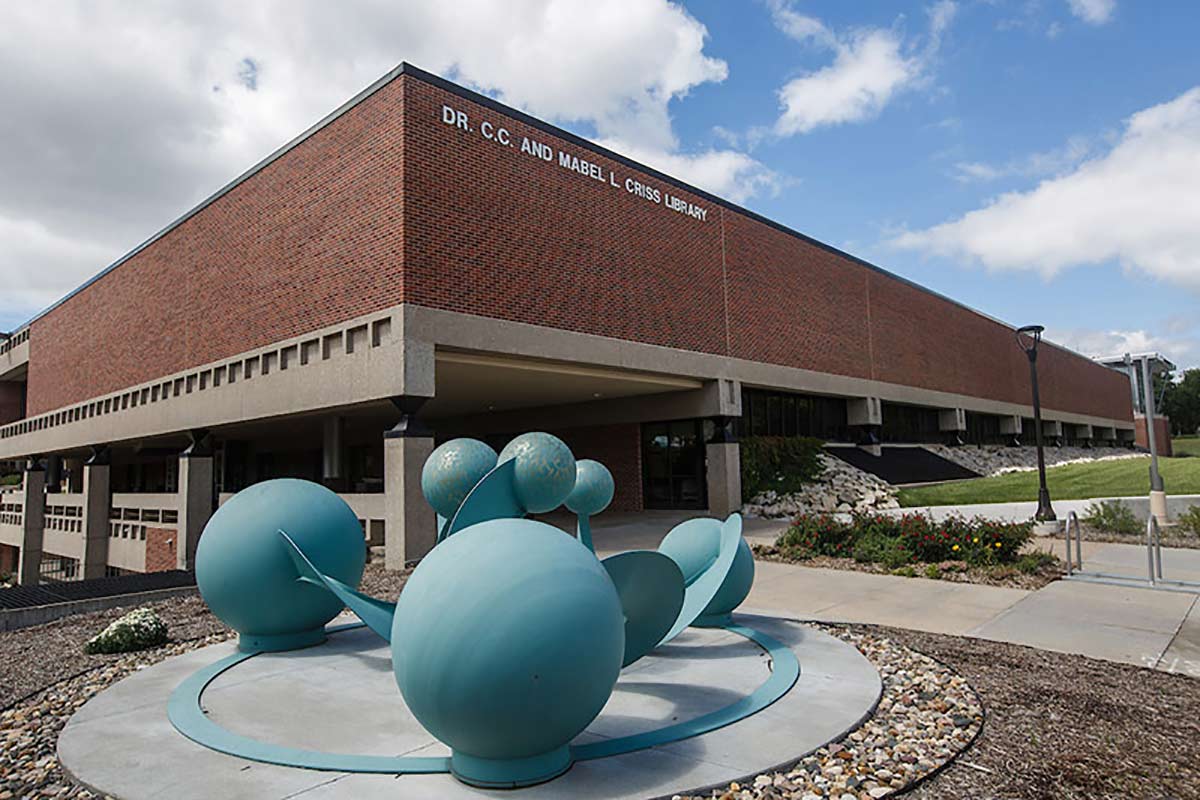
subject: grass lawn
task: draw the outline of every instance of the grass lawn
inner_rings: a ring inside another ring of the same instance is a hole
[[[1178,456],[1200,456],[1200,436],[1194,436],[1173,437],[1172,440],[1173,453]]]
[[[1147,495],[1149,491],[1149,457],[1059,466],[1047,469],[1047,482],[1052,499],[1080,499],[1103,497]],[[899,501],[902,506],[951,505],[999,502],[1032,501],[1037,499],[1038,477],[1036,470],[983,478],[917,487],[900,490]],[[1160,469],[1168,494],[1200,494],[1200,458],[1159,458]]]

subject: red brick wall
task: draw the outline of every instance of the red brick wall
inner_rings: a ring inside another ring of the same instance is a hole
[[[35,322],[31,338],[30,413],[38,413],[401,302],[1012,402],[1029,401],[1027,365],[1008,328],[844,257],[419,79],[407,76],[392,82],[95,284]],[[1130,420],[1127,378],[1080,357],[1047,346],[1042,357],[1043,403],[1049,408]],[[626,178],[695,204],[708,214],[703,222],[627,192]],[[600,180],[558,166],[559,150],[593,163]],[[552,164],[519,150],[524,137],[554,148]],[[468,114],[470,131],[443,123],[442,104]],[[483,122],[507,129],[511,147],[483,137]]]
[[[1168,417],[1156,416],[1154,421],[1155,441],[1157,451],[1160,456],[1171,457],[1173,452],[1169,421]],[[1149,439],[1147,433],[1146,417],[1140,416],[1135,418],[1135,444],[1143,448],[1149,448]]]
[[[402,297],[403,173],[403,84],[394,81],[189,219],[167,235],[33,323],[30,340],[29,413],[36,414],[399,303]]]
[[[172,570],[177,569],[177,556],[176,545],[178,538],[178,531],[172,528],[165,528],[147,527],[146,544],[145,572],[152,572]]]
[[[592,459],[603,463],[614,476],[615,492],[609,511],[637,511],[643,509],[640,434],[640,424],[611,425],[583,427],[554,431],[570,448],[577,459]]]
[[[0,385],[0,425],[20,419],[24,417],[23,400],[23,383],[12,381],[2,381]]]
[[[0,575],[10,575],[16,573],[19,565],[19,548],[9,545],[4,545],[0,544]]]

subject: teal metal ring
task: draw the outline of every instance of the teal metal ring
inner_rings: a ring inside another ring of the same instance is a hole
[[[201,705],[203,692],[211,682],[224,672],[258,654],[250,652],[237,652],[193,673],[174,690],[168,702],[168,718],[177,731],[194,742],[215,751],[257,762],[312,770],[358,773],[407,774],[450,773],[450,757],[381,756],[327,753],[267,743],[231,732],[209,719]],[[696,718],[658,729],[569,748],[571,761],[582,761],[619,755],[695,737],[740,721],[770,706],[790,690],[800,675],[800,666],[793,651],[772,637],[748,627],[730,623],[720,627],[754,642],[771,657],[771,675],[750,694],[727,706]],[[364,627],[361,622],[327,628],[329,634]]]

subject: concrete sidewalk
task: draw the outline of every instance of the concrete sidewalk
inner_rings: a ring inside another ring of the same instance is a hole
[[[753,588],[744,609],[819,621],[875,624],[1013,643],[1200,677],[1200,595],[1059,580],[1035,592],[990,586],[828,569],[759,561]],[[698,514],[672,511],[598,517],[592,532],[600,555],[631,549],[654,549],[674,524]],[[1139,576],[1146,575],[1144,546],[1084,542],[1084,568]],[[1163,548],[1164,577],[1200,581],[1200,550]],[[783,521],[746,520],[745,535],[752,542],[770,543],[787,526]],[[1062,540],[1039,540],[1039,547],[1062,554]],[[550,519],[565,528],[573,528],[573,519]]]

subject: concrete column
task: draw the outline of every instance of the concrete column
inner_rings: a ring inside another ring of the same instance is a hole
[[[176,568],[183,570],[194,569],[196,548],[202,532],[215,508],[213,457],[207,452],[192,453],[185,451],[179,458],[179,500],[178,533],[176,545]]]
[[[385,434],[384,449],[385,529],[385,567],[390,570],[401,570],[408,564],[419,560],[431,550],[436,542],[437,525],[435,513],[422,496],[420,482],[422,469],[434,446],[433,433],[417,419],[416,413],[427,397],[397,397],[392,400],[402,417],[395,427]]]
[[[1010,444],[1015,445],[1019,445],[1022,432],[1022,418],[1018,415],[1004,415],[999,418],[999,430],[1001,434],[1009,437]]]
[[[81,576],[84,580],[105,577],[110,524],[109,519],[111,507],[110,466],[106,457],[99,455],[89,461],[83,468],[83,504],[82,531],[84,539],[81,561]]]
[[[1062,421],[1047,420],[1043,420],[1043,437],[1047,445],[1060,445],[1064,434]]]
[[[853,437],[861,448],[877,456],[881,454],[880,437],[880,430],[882,423],[881,399],[877,397],[847,399],[847,424],[851,428]]]
[[[706,442],[706,474],[709,515],[722,519],[741,509],[740,446],[735,433],[735,417],[718,417],[713,419],[713,433]]]
[[[938,413],[939,432],[945,434],[947,444],[954,446],[964,444],[962,435],[966,430],[966,423],[965,410],[961,408],[950,408],[948,409],[940,409]]]
[[[17,573],[18,583],[22,585],[36,585],[40,579],[40,568],[42,559],[45,503],[45,474],[38,466],[25,470],[23,477],[22,499],[23,531]]]

